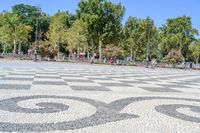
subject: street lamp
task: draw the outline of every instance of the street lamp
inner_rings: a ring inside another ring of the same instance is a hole
[[[146,57],[146,68],[150,67],[149,66],[149,64],[150,58],[149,60],[150,52],[150,25],[148,21],[147,26],[148,31],[147,36],[147,44]]]
[[[34,61],[37,62],[37,57],[38,59],[37,55],[38,57],[38,44],[39,46],[38,42],[39,44],[38,39],[38,34],[39,20],[39,16],[40,10],[41,10],[39,6],[36,6],[37,17],[36,20],[36,31],[35,40],[35,44],[34,57]]]

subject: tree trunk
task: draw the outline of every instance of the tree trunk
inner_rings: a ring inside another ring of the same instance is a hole
[[[134,63],[136,59],[136,53],[138,52],[134,51],[134,56],[133,54],[134,57],[133,58]]]
[[[71,52],[69,52],[68,59],[68,61],[71,61]]]
[[[92,38],[91,42],[92,40],[92,59],[96,58],[94,56],[94,51],[95,53],[94,48],[94,42]]]
[[[88,51],[87,49],[87,56],[89,62],[90,60],[89,49]]]
[[[18,50],[18,54],[21,54],[21,42],[19,42]]]
[[[132,56],[134,56],[133,60],[135,63],[136,59],[138,48],[136,48],[133,53],[134,55]]]
[[[99,39],[99,61],[101,64],[102,60],[102,54],[101,51],[102,53],[101,49],[102,45],[102,41],[103,40]]]
[[[73,61],[75,61],[76,57],[76,55],[74,51],[73,52]]]
[[[89,44],[87,42],[87,55],[88,63],[90,60],[90,55],[89,48]]]
[[[131,61],[133,61],[133,47],[131,45]]]
[[[2,55],[4,55],[6,51],[6,44],[4,42],[4,46],[3,50]]]
[[[199,62],[199,57],[197,57],[196,60],[196,64],[200,63]]]
[[[60,47],[59,49],[60,45],[59,47],[59,41],[57,44],[57,61],[59,61],[60,51]]]
[[[17,41],[13,40],[13,44],[14,46],[13,50],[13,54],[16,54],[16,42]]]
[[[79,58],[80,52],[80,41],[81,40],[77,39],[77,58]]]

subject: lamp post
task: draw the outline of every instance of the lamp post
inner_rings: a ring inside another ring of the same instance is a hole
[[[148,31],[147,36],[147,44],[146,57],[146,65],[145,65],[147,69],[149,67],[149,63],[150,59],[149,60],[150,52],[150,25],[148,21],[147,26]]]
[[[36,26],[36,31],[35,40],[35,44],[34,57],[34,61],[37,62],[38,58],[37,60],[38,56],[38,42],[39,44],[38,39],[38,34],[39,20],[39,16],[40,10],[39,6],[35,7],[37,8],[36,12],[37,11]]]

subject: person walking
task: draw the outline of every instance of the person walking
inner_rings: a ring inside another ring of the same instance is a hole
[[[112,57],[111,59],[110,57],[109,64],[112,65],[113,61]]]
[[[155,58],[154,57],[151,61],[151,68],[153,68],[153,69],[157,66],[157,62]]]

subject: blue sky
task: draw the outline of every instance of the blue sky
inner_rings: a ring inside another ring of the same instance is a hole
[[[167,18],[172,18],[184,15],[187,15],[191,17],[193,26],[194,27],[200,31],[200,0],[110,0],[115,3],[121,2],[125,7],[126,9],[125,17],[124,15],[123,23],[127,20],[128,16],[132,16],[140,18],[144,18],[148,16],[150,16],[158,27],[162,26],[166,21]],[[21,3],[33,5],[40,5],[43,11],[51,15],[52,15],[59,10],[63,11],[68,10],[72,13],[75,13],[75,11],[78,7],[77,5],[79,1],[80,0],[2,0],[0,6],[0,11],[6,10],[10,10],[13,5]]]

